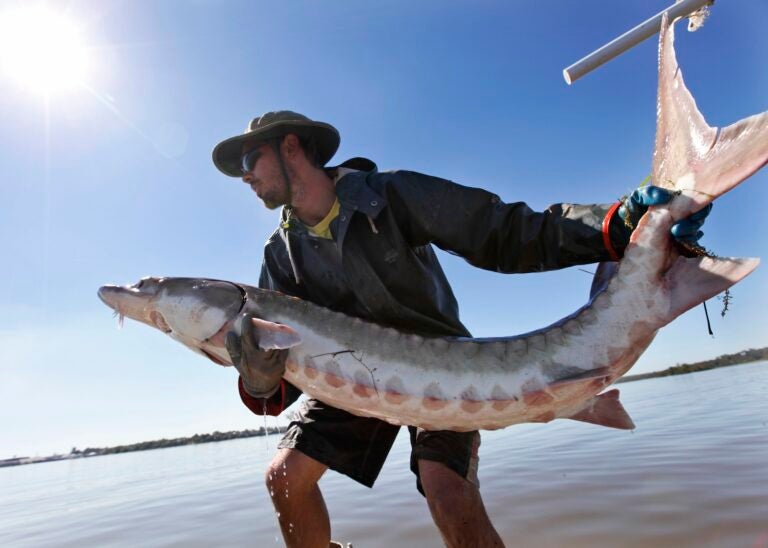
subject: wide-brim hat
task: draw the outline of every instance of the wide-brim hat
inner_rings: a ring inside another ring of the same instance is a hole
[[[319,161],[322,167],[333,157],[339,146],[340,140],[339,132],[332,126],[326,123],[312,120],[301,114],[290,111],[272,111],[253,119],[248,126],[243,134],[229,138],[219,143],[214,149],[212,155],[215,166],[226,175],[234,177],[243,177],[241,162],[243,145],[248,142],[258,142],[265,141],[291,133],[304,138],[313,138],[316,144]]]

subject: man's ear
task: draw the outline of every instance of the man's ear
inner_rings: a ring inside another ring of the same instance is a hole
[[[298,152],[302,152],[301,146],[298,137],[294,134],[286,134],[281,145],[284,158],[294,160]]]

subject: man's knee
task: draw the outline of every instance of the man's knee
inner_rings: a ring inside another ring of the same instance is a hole
[[[280,449],[268,466],[265,476],[266,485],[273,497],[292,490],[297,494],[314,487],[328,467],[294,449]]]
[[[454,509],[459,512],[463,511],[461,502],[474,500],[479,494],[478,487],[445,465],[436,461],[418,460],[421,484],[428,502],[432,506],[438,507],[445,512]]]
[[[484,507],[478,486],[441,463],[419,459],[419,471],[422,484],[432,516],[443,537],[446,546],[477,547],[503,547],[503,543],[490,522]]]

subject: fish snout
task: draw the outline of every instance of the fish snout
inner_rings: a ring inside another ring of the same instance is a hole
[[[115,297],[116,291],[120,286],[108,284],[108,285],[101,286],[98,290],[97,294],[100,300],[105,304],[111,308],[116,310],[116,302]]]
[[[147,305],[152,296],[151,294],[137,289],[137,285],[131,286],[105,285],[100,287],[97,293],[100,300],[121,317],[125,317],[152,325],[148,316],[149,311]]]

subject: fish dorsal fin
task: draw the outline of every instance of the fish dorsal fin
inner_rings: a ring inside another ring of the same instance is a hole
[[[619,390],[614,389],[594,397],[587,401],[585,407],[577,413],[566,418],[613,428],[622,429],[634,429],[635,425],[630,417],[619,401]]]
[[[674,25],[669,23],[666,13],[663,18],[659,46],[659,79],[657,103],[657,129],[653,162],[653,185],[684,192],[688,199],[675,201],[672,206],[673,216],[678,219],[702,208],[719,196],[730,190],[765,165],[768,160],[768,112],[750,116],[724,128],[710,127],[698,109],[695,101],[685,84],[674,50]]]

